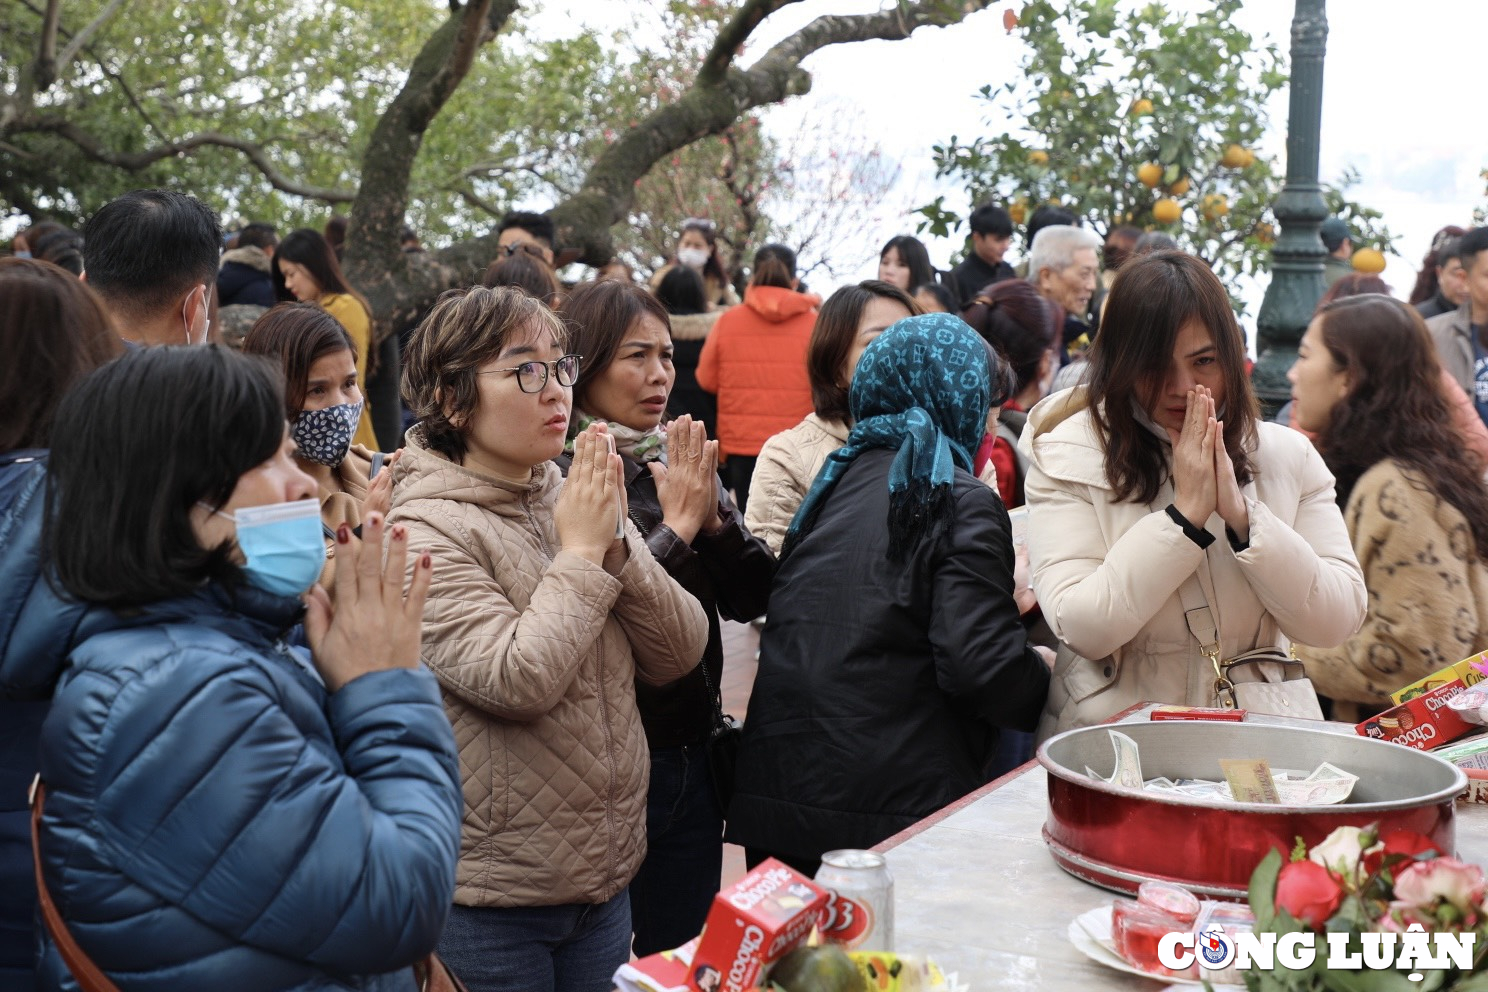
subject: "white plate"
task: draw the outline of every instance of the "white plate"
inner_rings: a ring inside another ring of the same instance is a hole
[[[1167,983],[1171,985],[1200,986],[1202,982],[1190,978],[1164,976],[1141,970],[1130,964],[1116,952],[1112,938],[1112,908],[1108,905],[1087,911],[1071,922],[1067,935],[1076,948],[1092,960],[1107,967],[1154,981]],[[1242,990],[1245,986],[1226,984],[1213,984],[1212,988],[1219,990]]]

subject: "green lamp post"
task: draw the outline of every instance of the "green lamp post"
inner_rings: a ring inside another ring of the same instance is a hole
[[[1319,184],[1319,154],[1324,61],[1327,33],[1325,0],[1296,0],[1291,36],[1291,70],[1286,179],[1273,211],[1281,229],[1273,249],[1272,279],[1266,291],[1257,322],[1260,356],[1253,372],[1253,384],[1266,416],[1272,416],[1290,397],[1290,387],[1285,375],[1297,357],[1297,348],[1325,289],[1324,268],[1325,251],[1318,229],[1329,213]]]

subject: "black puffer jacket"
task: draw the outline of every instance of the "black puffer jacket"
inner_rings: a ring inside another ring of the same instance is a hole
[[[623,456],[630,516],[645,537],[649,550],[669,575],[700,602],[709,621],[709,636],[701,664],[682,679],[661,687],[635,681],[637,701],[649,746],[654,749],[696,744],[706,739],[713,725],[714,703],[720,693],[723,659],[720,616],[746,623],[765,612],[776,560],[764,542],[747,531],[742,516],[719,484],[720,511],[726,523],[716,535],[698,533],[690,546],[662,523],[663,515],[652,474],[640,463]],[[566,476],[571,460],[566,454],[555,461]]]
[[[936,546],[927,538],[902,563],[887,557],[888,474],[895,452],[875,449],[859,456],[836,484],[811,531],[780,565],[772,592],[759,667],[748,710],[725,839],[733,843],[808,860],[834,848],[869,848],[982,785],[997,749],[998,727],[1033,730],[1048,690],[1049,670],[1027,644],[1013,596],[1013,554],[1007,513],[995,492],[958,467],[954,487],[956,521],[950,538]]]

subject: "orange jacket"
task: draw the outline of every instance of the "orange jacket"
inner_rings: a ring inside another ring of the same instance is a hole
[[[743,304],[722,313],[701,352],[695,377],[703,389],[718,395],[718,440],[725,455],[756,456],[768,438],[793,426],[814,410],[805,358],[821,298],[782,288],[749,286]]]

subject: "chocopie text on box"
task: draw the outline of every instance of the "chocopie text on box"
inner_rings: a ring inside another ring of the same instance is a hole
[[[1431,749],[1474,731],[1477,727],[1466,722],[1447,704],[1450,699],[1465,689],[1462,679],[1453,679],[1445,684],[1408,700],[1356,725],[1356,732],[1360,735],[1389,741],[1423,750]]]
[[[715,897],[690,967],[689,986],[697,992],[744,992],[760,985],[767,967],[807,940],[828,902],[828,894],[815,883],[774,859],[767,859],[734,885],[721,891]]]

